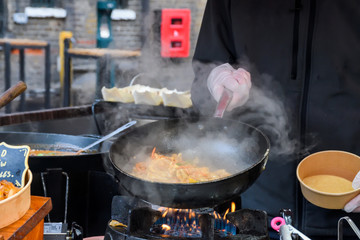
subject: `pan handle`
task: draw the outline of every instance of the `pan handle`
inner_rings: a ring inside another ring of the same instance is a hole
[[[101,138],[95,142],[85,147],[84,147],[77,151],[76,155],[80,154],[81,152],[85,151],[98,144],[109,139],[119,133],[129,128],[137,123],[138,122],[134,120],[130,122],[129,122],[126,124],[117,129],[116,130]]]
[[[4,106],[11,102],[14,99],[22,93],[27,89],[27,85],[24,82],[20,81],[18,83],[7,90],[0,96],[0,109]]]

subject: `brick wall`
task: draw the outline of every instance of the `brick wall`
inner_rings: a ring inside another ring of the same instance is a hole
[[[199,29],[206,0],[149,0],[149,7],[148,12],[144,12],[141,0],[129,0],[128,9],[135,11],[136,15],[136,20],[112,20],[113,41],[108,48],[135,50],[142,50],[142,56],[136,59],[115,61],[116,86],[126,85],[136,73],[143,72],[148,76],[144,81],[150,84],[161,85],[171,88],[184,89],[189,89],[192,79],[191,60]],[[13,12],[24,12],[25,8],[30,5],[30,0],[15,1],[5,0],[8,13],[6,37],[49,41],[51,45],[51,83],[53,92],[59,92],[59,74],[57,70],[57,60],[59,53],[58,37],[61,31],[72,31],[76,41],[74,46],[84,48],[96,48],[96,36],[97,16],[95,0],[62,0],[56,1],[57,6],[66,10],[67,14],[66,18],[29,18],[27,24],[16,24],[13,20]],[[153,27],[155,18],[154,11],[164,8],[189,8],[191,12],[191,50],[190,57],[176,61],[159,58],[159,43],[153,43],[156,39],[156,33]],[[28,89],[41,90],[44,86],[44,53],[40,51],[26,52],[26,78]],[[73,59],[74,75],[74,82],[84,74],[94,79],[96,67],[96,61],[87,59]],[[18,81],[18,56],[15,52],[11,57],[12,65],[11,83]],[[0,76],[4,76],[4,64],[0,64]],[[4,62],[3,52],[0,51],[0,62]],[[0,77],[0,86],[4,86],[2,77]],[[155,79],[155,83],[151,82]]]

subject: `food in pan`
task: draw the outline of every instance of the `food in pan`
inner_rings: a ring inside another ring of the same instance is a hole
[[[101,91],[104,100],[107,101],[115,102],[130,103],[152,105],[162,105],[170,107],[188,108],[192,106],[190,91],[186,91],[170,90],[166,88],[154,88],[147,86],[137,84],[131,86],[120,88],[115,87],[109,88],[103,87]]]
[[[354,190],[352,187],[352,182],[344,178],[332,175],[323,174],[321,175],[316,175],[307,177],[303,179],[303,182],[308,186],[314,189],[322,192],[333,193],[338,193],[349,192]]]
[[[61,156],[76,155],[76,152],[63,151],[47,150],[43,150],[31,149],[29,153],[29,156]]]
[[[131,174],[135,176],[146,180],[158,182],[175,183],[195,183],[199,182],[210,181],[226,177],[230,175],[225,169],[221,169],[213,171],[209,169],[209,167],[202,166],[198,166],[197,162],[199,162],[197,158],[191,161],[184,161],[181,153],[175,154],[168,156],[160,154],[155,152],[157,148],[154,148],[151,155],[147,160],[140,162],[136,163],[132,170]]]
[[[1,180],[0,183],[0,201],[8,198],[17,193],[17,192],[21,189],[17,187],[12,183],[6,180]]]

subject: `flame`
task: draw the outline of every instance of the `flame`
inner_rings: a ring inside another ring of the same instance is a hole
[[[179,209],[159,207],[158,206],[157,210],[161,211],[162,219],[160,218],[155,225],[159,228],[160,226],[163,234],[172,236],[193,237],[201,237],[201,227],[199,224],[199,217],[202,213],[198,213],[194,210],[190,209]],[[215,211],[212,214],[215,219],[214,228],[218,231],[225,234],[236,235],[236,227],[232,225],[230,221],[226,219],[227,215],[230,211],[234,212],[236,208],[235,203],[232,203],[223,215]]]
[[[226,218],[227,213],[228,215],[229,209],[229,208],[228,208],[225,213],[223,217],[224,221]]]
[[[231,212],[235,212],[236,208],[236,206],[235,202],[232,202],[231,205]],[[224,220],[226,220],[226,217],[230,210],[229,208],[228,208],[225,213],[223,217]]]
[[[235,202],[232,202],[231,205],[231,212],[235,212],[236,208],[236,206]]]
[[[171,227],[170,226],[166,224],[162,224],[162,230],[163,228],[166,232],[167,231],[171,230]]]
[[[162,213],[162,217],[165,217],[167,215],[168,211],[169,210],[165,210],[163,214]]]

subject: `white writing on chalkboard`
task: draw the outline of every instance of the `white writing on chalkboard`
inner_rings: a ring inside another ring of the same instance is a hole
[[[1,171],[0,174],[0,178],[13,177],[13,176],[10,171]]]
[[[30,148],[24,145],[20,146],[15,146],[9,145],[3,142],[0,145],[0,180],[4,179],[14,184],[18,187],[21,187],[25,185],[25,175],[28,168],[28,156]]]

